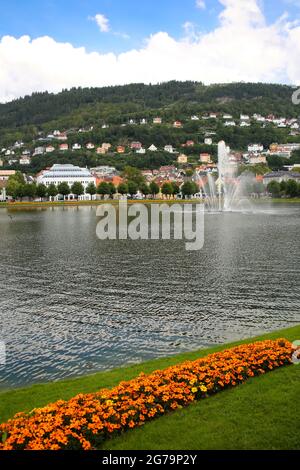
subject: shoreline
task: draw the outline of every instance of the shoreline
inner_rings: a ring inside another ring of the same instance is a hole
[[[272,339],[285,338],[291,341],[297,340],[300,336],[300,323],[295,326],[284,329],[274,330],[268,333],[228,343],[221,344],[198,350],[150,360],[132,365],[124,365],[111,370],[103,371],[90,374],[85,374],[56,381],[50,382],[32,384],[24,387],[13,388],[0,390],[0,423],[8,419],[18,412],[29,411],[35,408],[43,406],[59,399],[67,400],[79,393],[92,393],[104,388],[110,388],[122,381],[130,380],[142,373],[148,374],[156,370],[165,368],[190,360],[194,360],[212,353],[225,350],[241,344],[247,344],[268,339]]]
[[[29,201],[9,203],[7,202],[0,202],[0,209],[33,208],[63,207],[90,207],[108,204],[118,205],[121,200],[112,200],[85,201],[55,201],[51,202],[47,201]],[[183,199],[173,200],[147,199],[142,200],[128,199],[127,204],[133,204],[137,203],[142,204],[190,204],[203,204],[204,200],[192,199],[181,200]],[[277,198],[262,198],[258,199],[252,199],[253,204],[296,204],[300,204],[300,198],[287,199]]]
[[[118,205],[121,200],[114,200],[110,199],[108,200],[86,201],[77,201],[45,202],[34,201],[30,202],[25,201],[21,202],[8,203],[6,202],[0,203],[0,208],[5,208],[7,209],[14,208],[33,207],[31,208],[52,207],[77,207],[84,206],[82,207],[96,206],[105,204],[109,204]],[[127,202],[129,204],[141,203],[146,204],[161,204],[165,203],[170,204],[175,204],[177,203],[182,204],[187,203],[201,204],[204,202],[196,199],[188,200],[162,200],[156,199],[154,200],[150,199],[140,200],[128,199]]]

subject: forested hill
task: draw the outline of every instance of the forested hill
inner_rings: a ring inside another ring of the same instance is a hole
[[[38,130],[49,130],[55,127],[63,128],[80,127],[107,121],[112,124],[120,124],[131,117],[140,118],[149,118],[158,114],[169,119],[183,119],[188,116],[210,111],[217,112],[227,112],[236,117],[241,113],[258,113],[266,115],[271,113],[280,116],[299,117],[299,107],[293,105],[291,98],[294,88],[283,85],[236,83],[232,84],[204,86],[203,84],[194,82],[179,82],[173,81],[157,85],[133,84],[129,85],[99,88],[75,88],[56,94],[52,94],[47,92],[34,94],[5,104],[0,104],[0,135],[8,132],[23,129],[30,133]]]

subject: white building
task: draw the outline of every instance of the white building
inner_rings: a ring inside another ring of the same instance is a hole
[[[72,150],[80,150],[82,148],[80,144],[76,143],[74,145],[73,143]]]
[[[44,147],[38,147],[36,148],[35,148],[33,156],[39,155],[43,155],[45,151]]]
[[[164,151],[170,153],[174,153],[174,149],[172,145],[167,145],[164,147]]]
[[[136,153],[139,154],[146,154],[146,149],[142,147],[142,148],[136,150]]]
[[[263,122],[263,124],[266,120],[267,119],[259,114],[254,114],[253,116],[253,120],[254,119],[258,122]]]
[[[21,165],[29,165],[31,164],[31,160],[30,156],[22,155],[19,161],[20,166]]]
[[[96,179],[91,173],[88,169],[68,164],[63,165],[59,164],[54,164],[49,170],[45,170],[37,179],[37,184],[43,184],[48,188],[52,183],[56,186],[62,183],[67,183],[70,188],[76,182],[81,183],[85,190],[90,183],[96,184]],[[80,196],[80,199],[90,199],[90,195]]]
[[[98,166],[100,167],[92,168],[91,169],[91,173],[96,176],[96,177],[101,178],[109,176],[114,176],[118,174],[116,169],[115,167],[105,166]]]
[[[148,149],[149,151],[156,152],[158,149],[153,143]]]
[[[256,153],[263,152],[264,150],[264,148],[262,144],[251,144],[249,145],[248,146],[248,152],[251,153]]]
[[[88,150],[92,150],[96,147],[95,146],[94,144],[90,142],[91,143],[87,143],[86,146],[86,147]]]
[[[237,124],[233,121],[226,121],[224,124],[225,127],[235,127],[236,125]]]

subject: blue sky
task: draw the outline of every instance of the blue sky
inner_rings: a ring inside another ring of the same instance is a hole
[[[60,42],[71,42],[75,47],[85,46],[88,51],[111,52],[117,53],[141,46],[145,38],[160,31],[168,32],[173,38],[180,39],[183,35],[182,25],[186,22],[193,22],[199,31],[205,33],[214,29],[218,23],[218,16],[223,7],[218,0],[206,0],[206,9],[196,8],[196,0],[59,0],[12,0],[6,1],[0,0],[0,36],[9,35],[16,37],[28,35],[32,38],[48,35]],[[267,21],[272,22],[286,11],[293,17],[299,15],[300,1],[294,0],[263,0],[263,10]],[[107,33],[101,33],[95,21],[88,19],[100,13],[104,15],[109,19],[111,30]],[[128,35],[129,39],[121,36]]]
[[[0,0],[0,102],[8,101],[35,91],[57,91],[75,86],[95,86],[120,85],[133,82],[156,83],[171,80],[193,80],[207,83],[224,83],[241,81],[283,83],[300,85],[300,0],[4,0]]]

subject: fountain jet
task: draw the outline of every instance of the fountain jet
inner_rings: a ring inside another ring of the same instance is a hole
[[[206,206],[209,212],[224,212],[243,211],[251,209],[251,204],[247,195],[247,186],[249,186],[249,179],[253,180],[253,175],[245,174],[237,177],[237,165],[230,155],[230,149],[223,140],[218,143],[218,175],[217,179],[209,172],[206,177],[198,176],[198,182],[203,194],[204,194]]]

